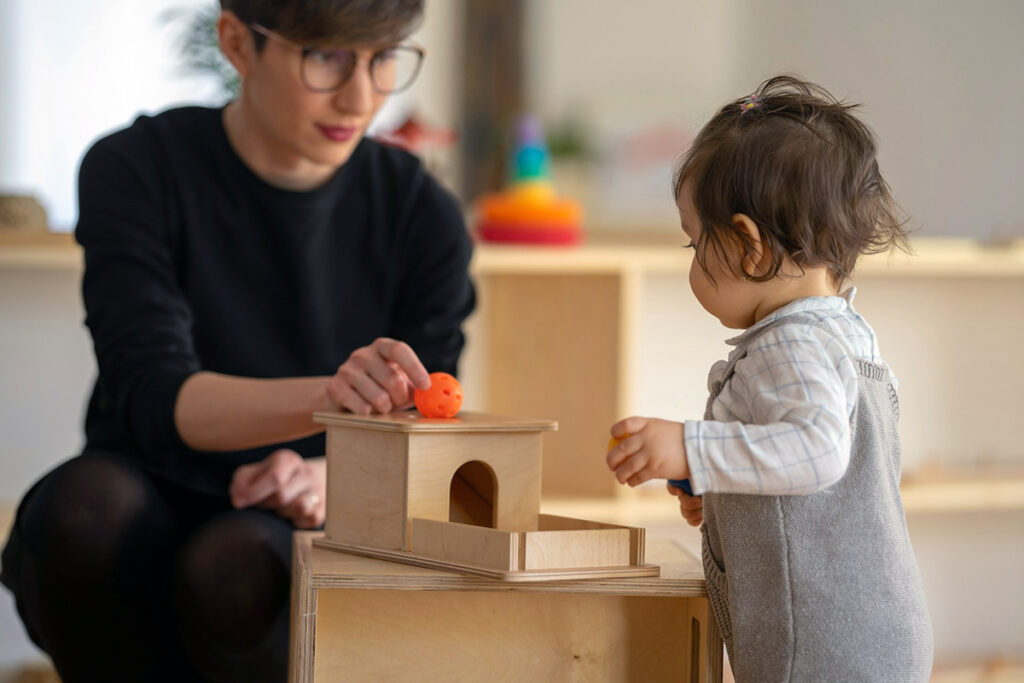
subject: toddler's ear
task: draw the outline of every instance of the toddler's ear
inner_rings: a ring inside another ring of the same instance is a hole
[[[738,213],[732,216],[733,226],[746,238],[742,240],[745,253],[742,258],[740,267],[743,275],[749,278],[756,277],[768,272],[771,262],[771,254],[769,249],[762,238],[761,232],[756,223],[746,214]]]

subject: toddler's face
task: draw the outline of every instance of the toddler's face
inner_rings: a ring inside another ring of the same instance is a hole
[[[706,253],[706,265],[714,277],[714,282],[694,259],[689,271],[689,282],[692,290],[701,305],[727,327],[734,329],[745,329],[753,325],[758,298],[756,286],[736,275],[741,255],[739,249],[732,249],[733,243],[729,241],[729,259],[735,259],[735,263],[721,260],[715,249],[709,249]],[[677,202],[682,228],[694,245],[699,241],[701,229],[700,222],[693,203],[692,183],[688,180],[683,183]]]

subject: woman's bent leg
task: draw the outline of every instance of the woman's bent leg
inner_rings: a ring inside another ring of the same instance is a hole
[[[50,655],[63,681],[156,681],[172,674],[166,665],[172,623],[165,595],[167,573],[176,543],[176,519],[145,472],[129,456],[92,451],[66,462],[48,474],[23,501],[5,556],[4,578],[15,594],[18,608],[31,638]]]
[[[188,658],[208,681],[283,682],[287,671],[292,524],[273,514],[259,509],[225,512],[195,529],[182,547],[176,566],[174,582],[181,637]]]

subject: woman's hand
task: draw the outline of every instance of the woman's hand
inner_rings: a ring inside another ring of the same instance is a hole
[[[411,347],[403,342],[387,338],[378,338],[372,344],[355,350],[328,382],[327,395],[334,408],[358,414],[386,413],[412,405],[414,388],[427,389],[430,385],[429,375]]]
[[[670,484],[667,484],[667,489],[670,494],[676,496],[679,501],[681,514],[688,524],[695,527],[700,525],[703,521],[702,504],[703,500],[701,496],[691,496],[681,489]]]
[[[660,419],[633,416],[620,421],[611,427],[611,434],[615,439],[624,439],[608,452],[606,462],[620,483],[627,484],[632,487],[653,478],[684,479],[690,477],[683,438],[684,424]]]
[[[229,490],[232,503],[238,509],[254,506],[272,510],[284,518],[292,520],[297,528],[316,528],[324,524],[326,509],[326,461],[324,457],[305,459],[291,449],[281,449],[274,452],[262,461],[238,467],[234,472]]]

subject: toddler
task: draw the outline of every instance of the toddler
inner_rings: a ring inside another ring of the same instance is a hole
[[[873,328],[853,309],[854,289],[841,290],[859,255],[908,246],[903,222],[877,164],[874,134],[852,114],[853,106],[839,102],[821,88],[787,75],[764,82],[754,94],[724,106],[701,131],[675,174],[674,189],[683,231],[695,252],[688,280],[702,306],[729,328],[745,330],[727,343],[734,347],[728,357],[712,366],[705,419],[680,423],[632,416],[613,425],[611,435],[623,440],[608,452],[607,462],[620,482],[634,486],[651,478],[689,479],[695,497],[670,484],[689,523],[701,525],[708,596],[737,681],[928,681],[932,657],[932,633],[920,576],[908,535],[899,492],[900,456],[896,378],[881,358]]]

